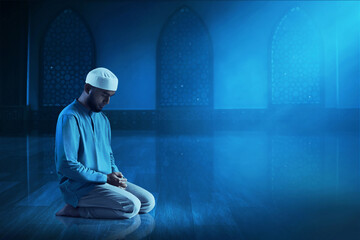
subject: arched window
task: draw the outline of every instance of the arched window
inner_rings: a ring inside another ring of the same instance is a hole
[[[281,20],[273,36],[271,50],[271,104],[276,105],[317,105],[323,102],[321,79],[321,50],[320,37],[318,32],[308,17],[300,8],[297,7],[290,10]]]
[[[94,67],[95,60],[94,53],[94,46],[93,39],[89,30],[80,16],[70,9],[66,9],[60,13],[50,25],[44,37],[42,49],[42,60],[40,98],[41,106],[66,106],[78,96],[82,91],[87,73]]]
[[[163,28],[159,38],[157,50],[157,108],[180,107],[207,107],[212,108],[213,104],[212,61],[212,45],[208,31],[199,16],[187,7],[183,6],[171,15]]]

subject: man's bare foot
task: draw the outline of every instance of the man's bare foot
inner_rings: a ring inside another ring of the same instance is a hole
[[[63,209],[59,210],[56,214],[56,216],[61,216],[76,217],[80,217],[80,215],[78,209],[68,204],[66,204]]]

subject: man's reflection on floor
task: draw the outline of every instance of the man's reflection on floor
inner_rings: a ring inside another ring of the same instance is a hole
[[[109,220],[99,219],[86,219],[82,218],[60,217],[56,217],[65,227],[62,233],[62,239],[69,239],[80,238],[93,239],[95,238],[100,239],[124,239],[125,237],[128,239],[141,239],[151,234],[155,227],[155,222],[153,217],[149,214],[139,214],[134,217],[130,219]]]

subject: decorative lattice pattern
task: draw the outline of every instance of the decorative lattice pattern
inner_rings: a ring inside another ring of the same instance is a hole
[[[271,53],[272,104],[321,104],[320,69],[320,40],[318,32],[313,25],[307,16],[297,7],[292,9],[288,14],[283,17],[278,26],[273,37]]]
[[[212,106],[212,67],[211,42],[208,32],[203,23],[198,16],[187,7],[183,7],[175,12],[165,25],[159,40],[158,51],[158,69],[159,73],[158,86],[158,107],[164,107],[193,106]]]
[[[51,24],[45,36],[43,47],[43,59],[42,63],[43,67],[42,92],[42,106],[65,106],[72,102],[81,92],[83,88],[86,75],[94,66],[94,46],[92,38],[88,29],[80,17],[71,10],[67,9],[62,12]]]

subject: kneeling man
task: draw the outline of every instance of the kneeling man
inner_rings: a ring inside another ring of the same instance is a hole
[[[96,68],[88,73],[83,91],[80,97],[76,99],[59,114],[56,128],[55,159],[57,172],[60,182],[60,188],[66,204],[64,208],[57,212],[56,216],[65,216],[89,218],[119,218],[128,219],[139,213],[147,213],[155,207],[155,200],[152,194],[146,190],[128,181],[118,169],[115,163],[111,146],[111,132],[109,120],[101,110],[110,101],[110,97],[114,95],[118,85],[118,79],[112,72],[104,68]]]

